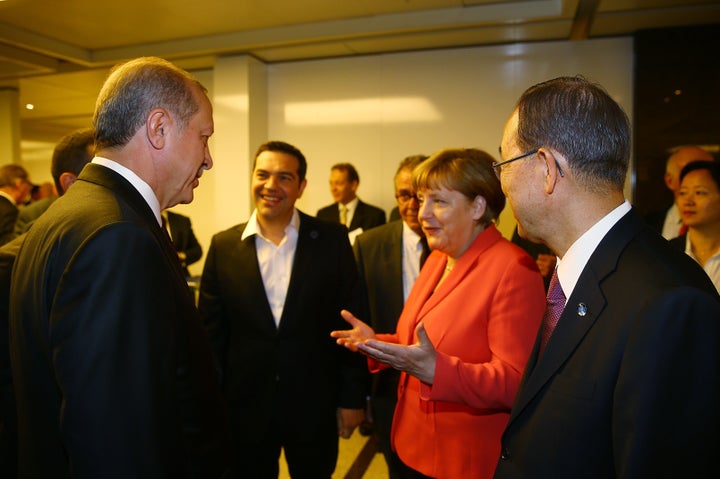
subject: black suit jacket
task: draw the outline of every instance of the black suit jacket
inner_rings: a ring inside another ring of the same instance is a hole
[[[5,197],[0,195],[0,246],[10,241],[14,238],[14,227],[19,211],[18,207],[15,204]]]
[[[75,184],[42,215],[28,232],[13,269],[10,310],[12,367],[17,397],[21,478],[219,478],[227,469],[226,415],[215,379],[211,350],[175,253],[148,205],[130,183],[108,168],[91,163],[85,167]]]
[[[169,211],[167,211],[167,219],[168,227],[172,240],[174,246],[177,251],[185,253],[186,257],[183,266],[185,275],[188,276],[187,266],[197,262],[202,256],[202,248],[193,232],[190,218],[180,214]]]
[[[502,441],[503,452],[496,471],[495,478],[641,478],[720,477],[720,463],[716,458],[720,440],[720,299],[708,277],[691,258],[672,249],[663,238],[646,226],[634,210],[621,219],[603,239],[587,263],[542,356],[537,360],[538,342],[531,356]]]
[[[376,333],[395,333],[398,319],[404,306],[402,261],[403,253],[403,221],[393,221],[387,224],[372,229],[358,236],[353,245],[359,273],[362,294],[365,302],[358,316],[369,323]],[[389,368],[372,375],[372,394],[397,399],[397,386],[399,371]]]
[[[357,207],[347,231],[353,231],[361,227],[365,231],[378,226],[382,225],[386,223],[386,213],[381,209],[358,200]],[[335,223],[339,223],[339,205],[337,202],[318,210],[316,217],[323,220]]]
[[[348,328],[339,313],[342,308],[353,310],[357,305],[357,271],[345,228],[300,213],[300,226],[290,281],[279,328],[275,323],[267,298],[258,263],[254,235],[242,240],[245,223],[214,235],[207,255],[200,287],[199,307],[222,371],[222,388],[228,404],[234,442],[251,443],[259,439],[258,431],[267,431],[271,424],[277,425],[279,436],[289,440],[337,441],[336,407],[364,408],[368,374],[364,358],[338,346],[329,334],[332,330]]]

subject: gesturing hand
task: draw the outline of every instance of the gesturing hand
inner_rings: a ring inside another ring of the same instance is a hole
[[[368,340],[375,338],[375,333],[372,328],[365,323],[354,316],[353,314],[346,310],[342,310],[341,315],[353,328],[349,330],[332,331],[330,335],[336,339],[337,344],[341,345],[355,352],[358,352],[358,345]]]
[[[398,370],[404,371],[427,384],[433,385],[436,363],[436,350],[428,337],[423,324],[421,322],[416,329],[416,334],[418,338],[418,342],[412,345],[402,345],[373,340],[369,340],[357,345],[357,349],[375,360],[382,362]]]

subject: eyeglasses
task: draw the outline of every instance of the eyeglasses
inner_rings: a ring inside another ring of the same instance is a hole
[[[539,150],[539,148],[536,148],[528,152],[519,156],[504,161],[498,162],[493,162],[492,166],[495,170],[496,174],[499,176],[500,171],[502,166],[512,162],[526,158],[536,154]],[[563,171],[560,166],[559,162],[555,159],[556,166],[561,177],[565,176]]]
[[[412,200],[413,199],[418,200],[418,198],[416,194],[411,194],[407,192],[402,192],[395,195],[395,196],[398,201],[402,203],[406,203]]]
[[[496,169],[496,172],[500,173],[500,167],[509,163],[522,159],[526,158],[535,154],[540,150],[537,148],[526,153],[508,160],[499,162],[493,162],[492,166]]]

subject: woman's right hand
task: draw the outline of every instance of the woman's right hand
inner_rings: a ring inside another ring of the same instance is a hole
[[[336,339],[337,344],[345,347],[356,353],[358,350],[358,345],[363,343],[368,340],[375,339],[375,333],[372,328],[362,321],[354,316],[352,313],[346,310],[342,310],[340,314],[352,327],[352,329],[346,330],[332,331],[330,335]]]

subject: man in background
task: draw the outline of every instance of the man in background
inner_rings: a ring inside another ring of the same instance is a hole
[[[234,463],[232,478],[274,479],[278,478],[280,453],[283,448],[290,475],[295,478],[330,479],[337,461],[339,435],[347,439],[362,420],[368,377],[366,362],[346,349],[337,347],[329,332],[343,325],[340,311],[348,305],[358,305],[357,272],[345,227],[318,220],[296,210],[294,205],[305,189],[307,162],[300,150],[286,142],[270,141],[260,146],[255,156],[251,187],[256,207],[247,222],[214,235],[206,259],[200,289],[199,308],[222,369],[222,388],[229,409]]]
[[[351,242],[358,234],[385,223],[385,212],[381,209],[363,202],[357,197],[357,189],[360,181],[358,173],[354,166],[349,163],[339,163],[332,167],[329,181],[331,193],[335,203],[320,209],[316,216],[320,219],[345,225],[350,233]]]
[[[648,222],[662,234],[662,236],[669,240],[675,238],[684,233],[684,229],[681,216],[676,201],[680,186],[680,174],[685,165],[692,161],[699,160],[713,161],[714,157],[707,151],[697,146],[689,145],[678,149],[668,157],[666,164],[666,171],[664,177],[666,187],[673,193],[673,202],[669,209],[648,216]]]
[[[0,362],[0,470],[5,478],[12,479],[17,478],[17,431],[14,394],[10,364],[8,336],[9,330],[8,317],[11,271],[19,250],[24,240],[24,236],[19,236],[0,247],[0,354],[2,358]],[[74,182],[85,164],[89,163],[93,157],[94,133],[90,128],[71,133],[62,138],[54,149],[51,166],[51,172],[57,190],[60,195]],[[32,215],[33,221],[48,207],[49,203],[44,204],[42,211],[36,206],[45,203],[45,199],[41,199],[22,209],[18,218],[29,209],[35,210],[36,215]]]
[[[394,221],[372,229],[358,236],[353,246],[358,267],[360,282],[366,302],[360,316],[370,324],[376,333],[395,333],[397,322],[409,293],[429,252],[428,245],[418,219],[419,203],[412,182],[412,171],[428,157],[423,155],[414,155],[406,158],[400,162],[394,178],[395,196],[402,221]],[[397,394],[399,371],[392,369],[386,369],[372,375],[371,396],[371,406],[374,429],[378,436],[380,448],[386,460],[390,479],[402,479],[408,469],[391,448],[390,435]]]
[[[33,185],[30,181],[28,173],[22,166],[14,164],[10,164],[0,167],[0,246],[13,239],[14,235],[14,226],[19,212],[18,205],[24,204],[30,197],[30,193]]]
[[[93,119],[97,156],[84,168],[72,187],[41,216],[27,233],[14,266],[10,295],[11,360],[17,399],[20,477],[34,478],[63,477],[86,478],[220,478],[226,473],[228,463],[225,409],[218,388],[211,350],[173,246],[161,226],[161,210],[191,201],[203,171],[213,166],[207,143],[213,132],[212,108],[204,87],[185,71],[162,59],[149,57],[133,60],[114,68],[100,92]]]
[[[76,131],[63,137],[55,147],[51,163],[51,173],[57,195],[61,196],[76,180],[84,166],[93,159],[94,147],[94,131],[90,128]],[[26,232],[37,218],[53,203],[58,196],[47,196],[31,203],[20,210],[16,221],[14,230],[16,236]]]
[[[624,111],[603,88],[580,77],[561,77],[533,86],[524,92],[505,127],[501,145],[502,162],[496,164],[504,191],[518,223],[519,235],[529,240],[547,245],[559,258],[549,286],[547,310],[504,433],[495,478],[583,478],[720,477],[720,464],[716,459],[720,419],[720,298],[709,278],[696,263],[649,228],[622,195],[630,157],[630,123]]]
[[[167,210],[162,212],[162,219],[167,229],[176,250],[186,278],[191,276],[187,267],[198,261],[202,256],[202,248],[193,231],[190,218],[184,215]]]

